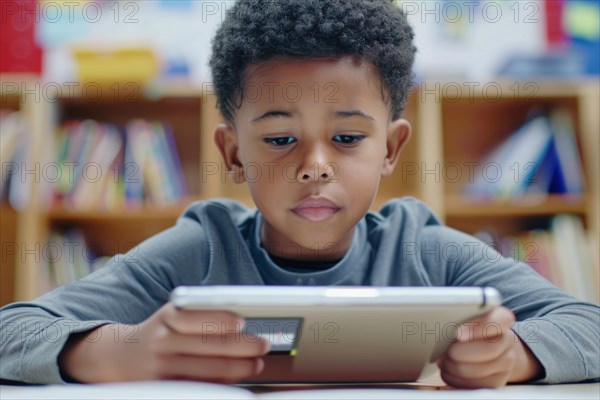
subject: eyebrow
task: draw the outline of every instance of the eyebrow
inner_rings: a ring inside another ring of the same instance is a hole
[[[330,114],[331,118],[351,118],[356,117],[369,121],[375,121],[375,119],[369,115],[359,110],[347,110],[345,111],[337,111]]]
[[[351,118],[355,118],[357,117],[369,121],[375,121],[375,119],[369,115],[359,110],[353,110],[348,110],[332,112],[330,115],[330,119]],[[273,110],[265,113],[256,118],[252,119],[252,123],[263,121],[267,119],[284,117],[285,118],[290,118],[296,113],[280,110]]]
[[[291,118],[294,113],[288,112],[289,111],[277,110],[273,110],[265,113],[256,118],[252,119],[251,123],[254,123],[262,121],[268,119],[283,117],[287,118]]]

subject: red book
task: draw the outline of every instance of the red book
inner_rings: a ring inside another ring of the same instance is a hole
[[[564,12],[564,0],[543,1],[546,17],[546,37],[548,46],[551,47],[565,43],[567,38],[563,28],[562,19]]]

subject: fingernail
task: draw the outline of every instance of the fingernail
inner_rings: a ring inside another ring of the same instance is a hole
[[[240,332],[242,330],[245,324],[245,319],[243,317],[239,317],[236,323],[236,330],[237,328]]]
[[[461,342],[465,342],[468,340],[467,336],[468,332],[467,334],[464,329],[458,328],[457,333],[457,341]]]
[[[258,374],[262,372],[264,368],[264,360],[263,362],[262,358],[259,358],[257,359],[256,360],[255,370],[256,372],[254,373]]]
[[[263,349],[263,354],[267,354],[270,350],[270,348],[271,346],[269,341],[263,339],[263,344],[262,351]]]

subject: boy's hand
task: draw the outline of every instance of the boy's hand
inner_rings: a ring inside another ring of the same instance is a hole
[[[469,388],[500,387],[509,382],[520,382],[534,379],[542,370],[541,364],[510,328],[515,321],[515,315],[505,307],[498,307],[486,314],[463,324],[457,333],[457,341],[451,344],[446,352],[437,360],[437,364],[440,368],[442,379],[448,384],[455,387]]]
[[[63,373],[72,379],[82,382],[122,381],[172,379],[184,379],[232,383],[259,373],[263,367],[262,356],[268,352],[269,345],[266,340],[242,333],[243,321],[233,313],[221,311],[196,311],[176,309],[172,303],[168,303],[139,325],[104,325],[86,335],[69,342],[61,354],[59,361]],[[85,338],[101,339],[92,341]]]

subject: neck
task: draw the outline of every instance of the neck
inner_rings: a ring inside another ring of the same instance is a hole
[[[342,259],[349,249],[353,238],[356,227],[353,228],[343,239],[336,243],[328,242],[323,244],[315,243],[313,247],[306,247],[290,240],[270,240],[266,232],[266,223],[262,225],[261,234],[261,244],[271,256],[274,256],[280,259],[328,263],[334,263]]]

